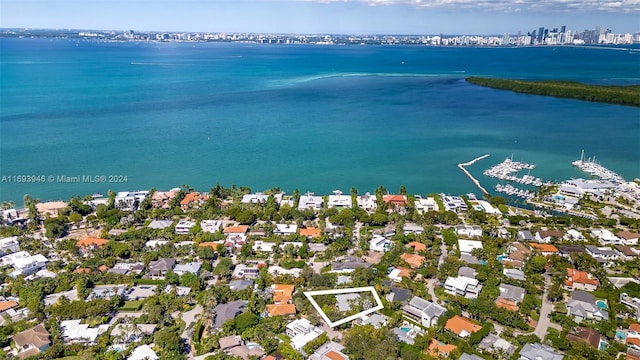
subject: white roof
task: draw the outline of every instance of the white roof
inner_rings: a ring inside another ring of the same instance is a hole
[[[158,360],[159,358],[155,352],[150,346],[145,344],[137,347],[134,350],[128,358],[128,360]]]
[[[94,342],[97,337],[101,334],[108,330],[109,325],[100,325],[95,328],[89,328],[89,325],[85,324],[80,324],[81,320],[67,320],[61,322],[60,325],[61,331],[62,329],[63,336],[71,341],[83,341]]]
[[[462,253],[466,253],[470,254],[474,249],[482,249],[483,247],[482,243],[481,241],[471,240],[465,240],[460,239],[458,242],[459,251]]]

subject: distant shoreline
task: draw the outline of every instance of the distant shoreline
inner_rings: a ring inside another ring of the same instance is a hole
[[[569,81],[531,81],[495,78],[469,77],[465,81],[475,85],[496,89],[513,91],[513,92],[573,99],[594,102],[606,103],[610,104],[640,107],[640,85],[617,86],[611,85],[595,85]]]

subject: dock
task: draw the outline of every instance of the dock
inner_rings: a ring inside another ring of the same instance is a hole
[[[476,158],[470,161],[465,163],[461,163],[457,165],[471,180],[484,194],[489,195],[489,193],[486,189],[482,187],[479,181],[471,175],[471,174],[465,167],[473,164],[477,162],[490,156],[490,154],[486,154],[484,155]]]

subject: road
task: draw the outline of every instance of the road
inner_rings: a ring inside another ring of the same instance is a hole
[[[203,309],[198,303],[192,310],[187,312],[181,313],[176,312],[172,313],[172,317],[176,318],[180,317],[185,323],[185,328],[181,335],[182,340],[185,344],[189,344],[190,353],[188,358],[193,358],[193,354],[195,353],[195,348],[192,346],[191,341],[193,330],[192,326],[196,321],[197,316],[202,313]]]
[[[438,299],[434,291],[434,288],[437,283],[438,283],[438,279],[429,279],[427,282],[427,288],[430,295],[432,299],[430,300],[433,302],[438,303]]]
[[[543,341],[549,327],[553,327],[555,329],[561,330],[561,327],[557,324],[552,324],[549,316],[553,309],[553,303],[547,299],[547,290],[551,284],[551,277],[548,275],[544,275],[545,279],[545,285],[543,294],[542,299],[542,305],[540,311],[540,317],[535,330],[533,333]]]

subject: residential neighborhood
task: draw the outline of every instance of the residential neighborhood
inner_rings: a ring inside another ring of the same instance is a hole
[[[266,360],[411,359],[640,359],[640,205],[610,193],[580,196],[571,209],[589,216],[527,208],[497,196],[434,194],[409,195],[403,186],[396,194],[382,187],[361,195],[355,187],[322,195],[311,192],[287,194],[277,188],[254,192],[249,188],[216,186],[208,192],[197,192],[185,185],[174,189],[110,193],[106,196],[77,197],[49,204],[25,196],[24,209],[3,205],[0,233],[0,359],[262,359]],[[541,189],[539,202],[561,190]]]

